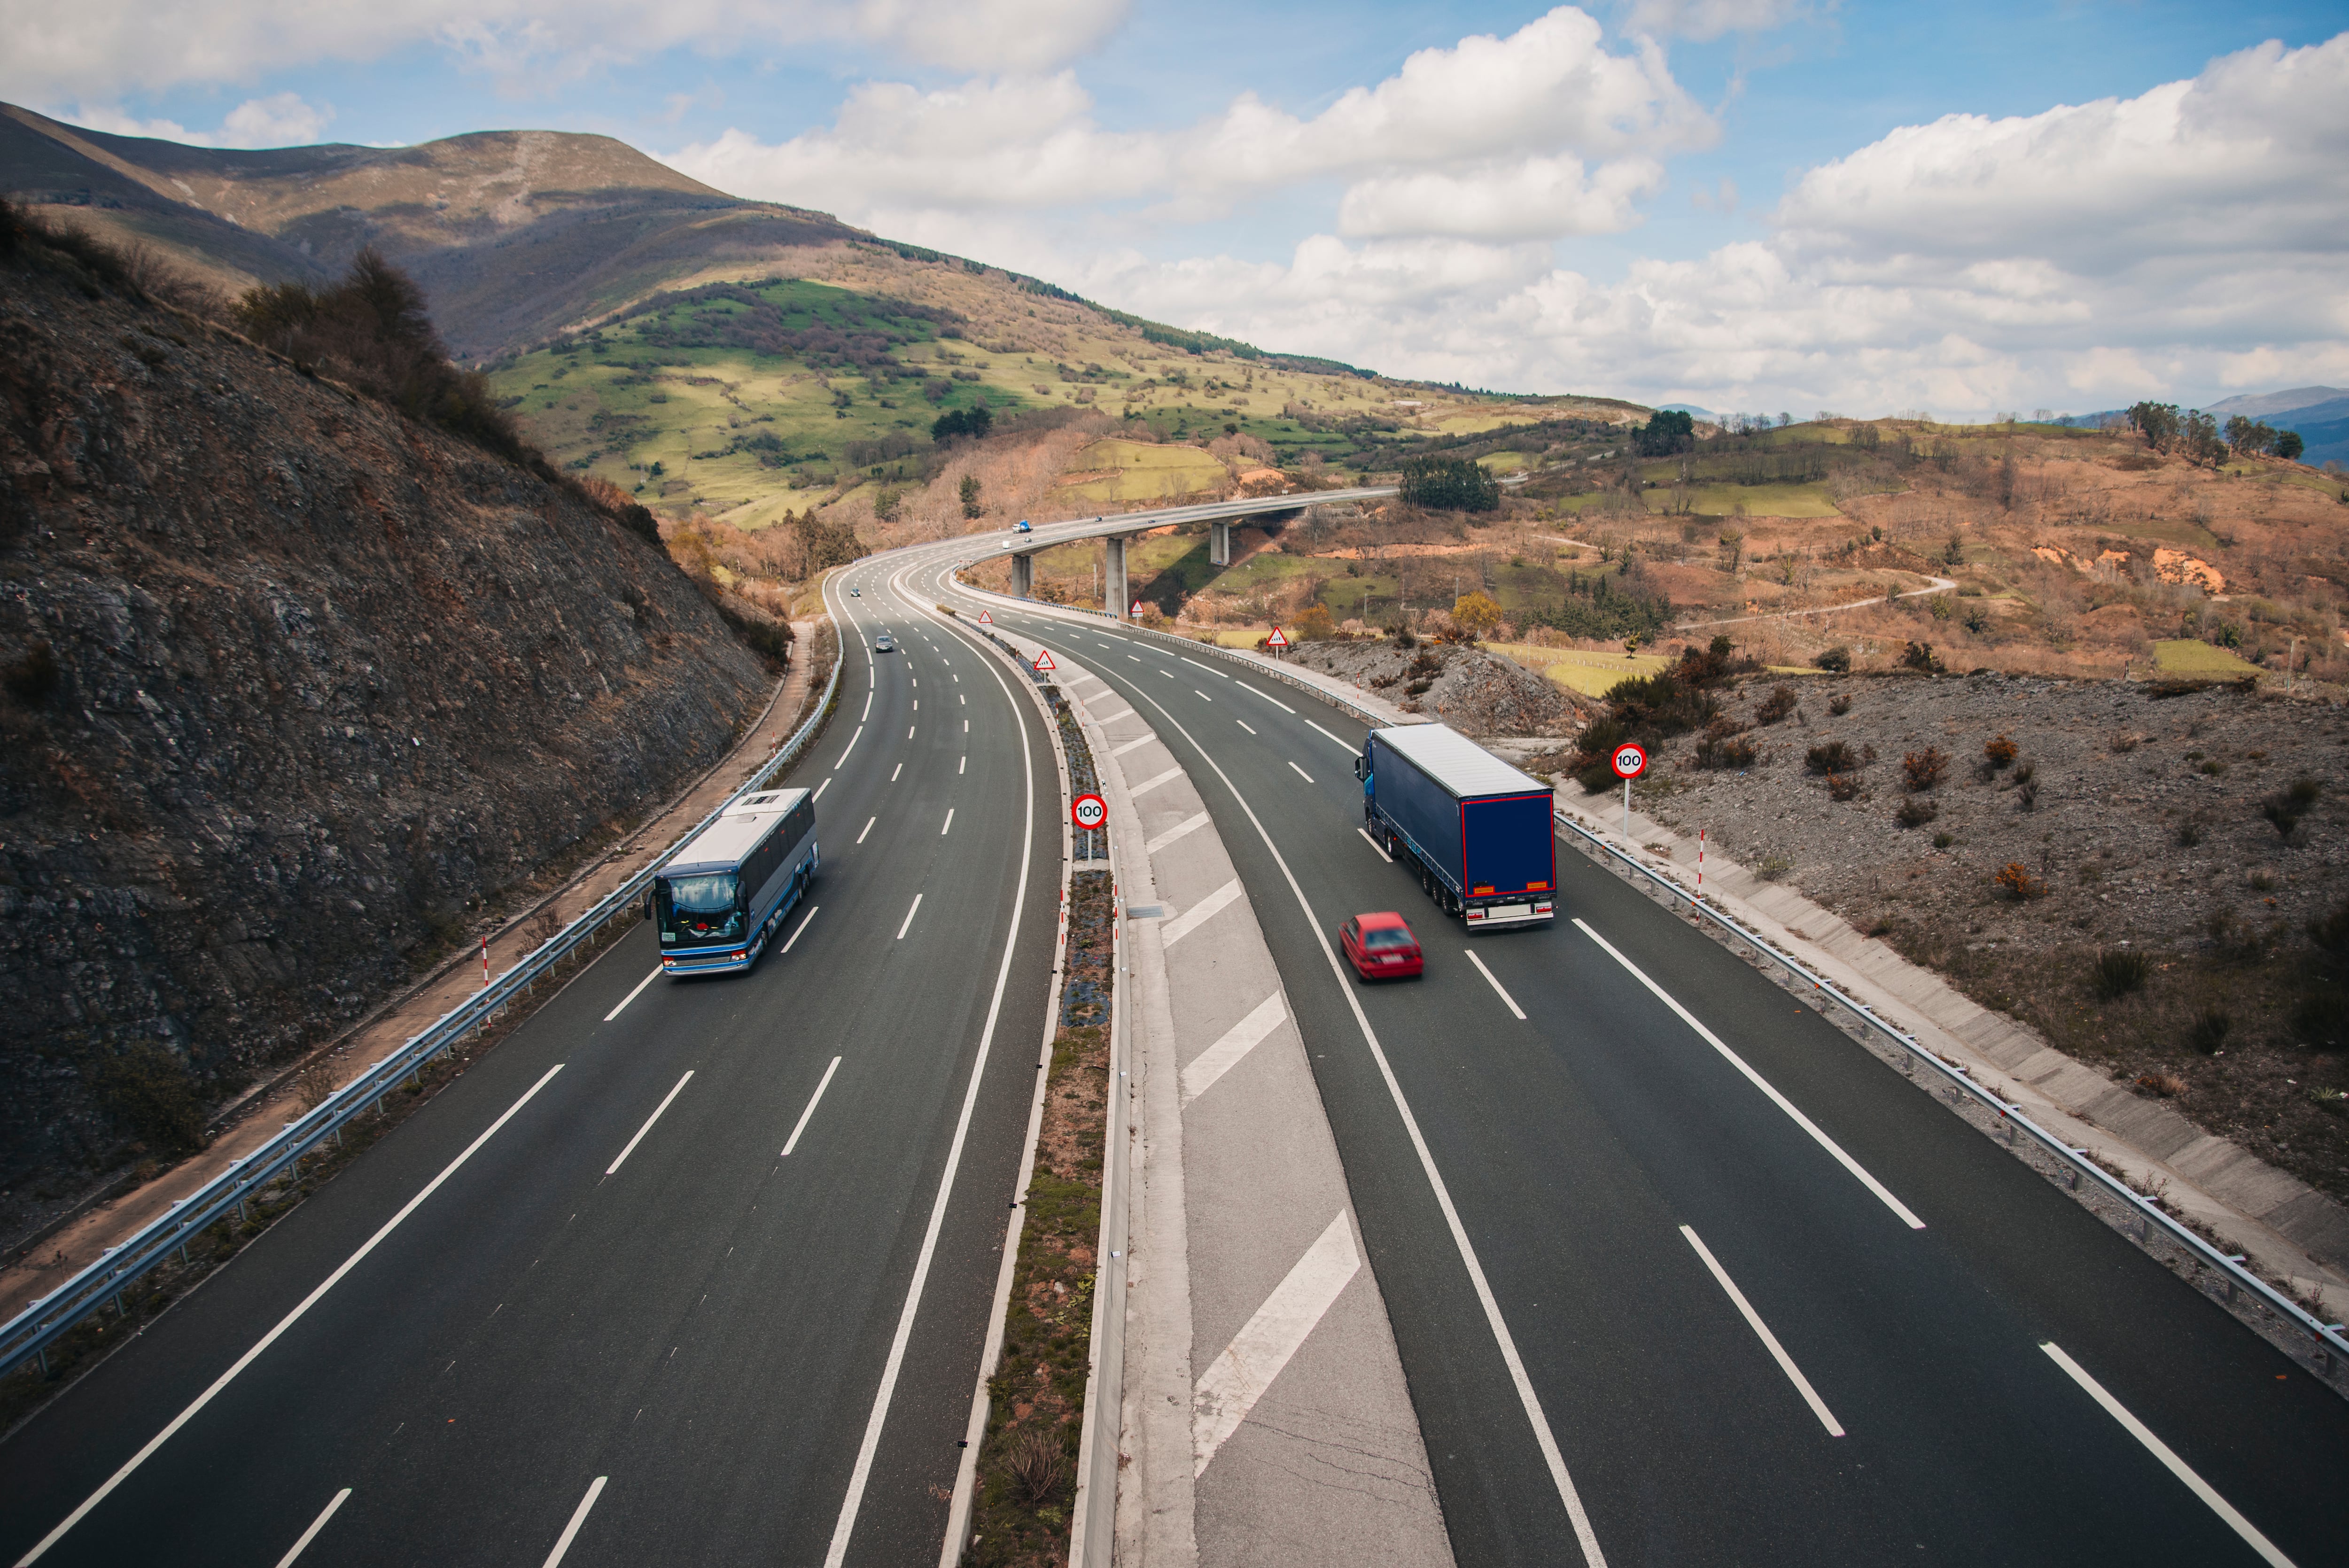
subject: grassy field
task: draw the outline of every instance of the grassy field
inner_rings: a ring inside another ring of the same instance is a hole
[[[1523,644],[1488,643],[1486,648],[1537,670],[1553,682],[1590,696],[1603,696],[1609,689],[1624,679],[1655,673],[1669,666],[1671,661],[1662,655],[1622,654],[1540,647]]]
[[[1113,438],[1094,443],[1078,454],[1078,472],[1104,474],[1064,486],[1059,495],[1073,502],[1138,503],[1169,500],[1207,490],[1230,477],[1224,463],[1198,448],[1186,445],[1163,446]]]
[[[2258,668],[2230,650],[2196,639],[2174,639],[2155,642],[2154,646],[2158,666],[2162,672],[2195,676],[2233,676],[2258,673]]]

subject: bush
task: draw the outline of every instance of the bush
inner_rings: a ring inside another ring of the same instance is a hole
[[[1938,814],[1938,806],[1932,800],[1911,795],[1904,798],[1895,811],[1895,820],[1902,829],[1915,829],[1933,820]]]
[[[1294,641],[1308,642],[1330,640],[1339,634],[1334,620],[1327,608],[1318,603],[1308,606],[1297,618],[1291,629]]]
[[[1932,842],[1935,849],[1945,850],[1952,846],[1956,841],[1955,835],[1945,830],[1937,832],[1933,837]]]
[[[1797,701],[1794,689],[1790,686],[1781,685],[1775,687],[1755,710],[1755,721],[1765,726],[1781,721],[1795,710]]]
[[[2090,978],[2092,988],[2100,1001],[2109,1003],[2142,989],[2150,975],[2152,967],[2150,956],[2140,949],[2107,949],[2099,953],[2092,967]]]
[[[1850,670],[1852,661],[1849,647],[1838,645],[1824,650],[1816,655],[1814,661],[1816,667],[1831,673],[1845,674]]]
[[[2188,1028],[2189,1043],[2201,1054],[2215,1055],[2222,1048],[2232,1029],[2232,1019],[2225,1009],[2215,1004],[2202,1007]]]
[[[1860,758],[1845,741],[1830,740],[1808,749],[1806,755],[1806,771],[1815,775],[1843,774],[1852,772],[1860,766]]]
[[[2044,895],[2046,891],[2044,882],[2031,876],[2024,865],[2018,861],[2011,861],[1995,873],[1992,878],[1994,889],[2003,894],[2020,901],[2034,900]]]
[[[2185,1080],[2171,1073],[2156,1072],[2142,1076],[2137,1080],[2137,1084],[2162,1098],[2174,1098],[2185,1092],[2188,1087]]]
[[[1694,748],[1693,760],[1696,767],[1706,770],[1744,769],[1751,767],[1758,757],[1758,746],[1744,735],[1744,727],[1724,718],[1714,718]]]
[[[2189,848],[2198,846],[2202,841],[2203,832],[2201,825],[2197,821],[2189,820],[2180,823],[2175,830],[2174,839],[2178,846]]]
[[[1860,797],[1864,782],[1855,775],[1830,772],[1826,778],[1826,787],[1830,799],[1838,801],[1848,801]]]
[[[1930,643],[1911,642],[1906,642],[1899,661],[1900,667],[1929,673],[1945,673],[1945,666],[1936,655]]]
[[[2019,754],[2019,747],[2004,733],[1984,743],[1984,760],[1992,771],[2005,769],[2013,763]]]
[[[1849,695],[1838,693],[1829,702],[1829,711],[1833,716],[1843,717],[1850,712],[1852,706],[1852,699]]]
[[[1929,745],[1923,751],[1906,753],[1902,765],[1907,787],[1912,793],[1930,790],[1939,783],[1946,772],[1950,759],[1939,748]]]
[[[2321,793],[2322,785],[2313,778],[2302,776],[2294,779],[2286,789],[2265,797],[2261,805],[2261,814],[2274,826],[2281,838],[2290,841],[2303,817],[2314,805]]]

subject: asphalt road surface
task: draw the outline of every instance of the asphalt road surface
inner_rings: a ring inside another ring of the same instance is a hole
[[[1558,923],[1470,938],[1365,838],[1352,761],[1365,728],[1295,690],[1103,623],[1099,628],[985,603],[1001,624],[1085,663],[1161,730],[1193,775],[1249,892],[1301,1026],[1398,1339],[1458,1560],[1467,1564],[1584,1563],[2325,1563],[2349,1559],[2333,1498],[2349,1465],[2349,1409],[2334,1396],[1784,990],[1562,843]],[[1327,954],[1346,916],[1388,908],[1411,920],[1427,954],[1425,979],[1371,987],[1339,972]],[[2208,1501],[2148,1444],[2158,1443],[2213,1496]],[[957,597],[930,573],[925,596]]]
[[[881,564],[861,563],[833,588],[850,630],[838,715],[787,783],[816,788],[822,874],[762,962],[747,976],[682,981],[656,977],[653,932],[642,923],[442,1094],[0,1447],[0,1560],[64,1564],[279,1564],[299,1542],[301,1563],[542,1564],[749,1563],[926,1564],[937,1559],[1021,1151],[1048,992],[1061,867],[1060,801],[1049,738],[998,663],[947,632],[883,610]],[[865,656],[884,623],[903,651]]]

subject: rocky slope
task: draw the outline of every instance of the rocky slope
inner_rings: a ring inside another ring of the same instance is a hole
[[[471,919],[717,758],[771,678],[664,555],[571,492],[287,366],[219,331],[114,294],[49,252],[0,259],[0,1222],[121,1158],[134,1139],[163,1156],[194,1137],[205,1106],[357,1014],[465,938]]]

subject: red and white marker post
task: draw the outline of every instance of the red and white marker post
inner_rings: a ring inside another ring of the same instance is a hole
[[[1627,742],[1616,748],[1611,758],[1612,770],[1624,781],[1623,811],[1623,832],[1628,843],[1631,837],[1630,822],[1630,791],[1631,780],[1645,771],[1649,759],[1643,748],[1635,743]]]

